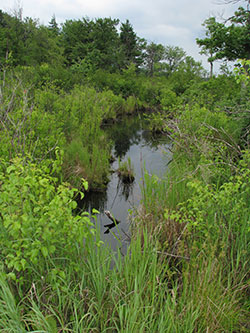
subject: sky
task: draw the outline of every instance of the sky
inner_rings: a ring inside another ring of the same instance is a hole
[[[54,14],[58,23],[62,23],[69,19],[81,19],[88,16],[91,19],[103,17],[117,18],[122,22],[129,20],[138,36],[144,38],[150,42],[160,43],[164,45],[178,46],[184,49],[188,55],[192,56],[196,61],[202,61],[203,66],[207,69],[209,68],[206,57],[199,54],[200,50],[196,43],[196,38],[201,38],[205,36],[205,30],[202,24],[204,20],[211,16],[215,16],[219,18],[226,18],[230,17],[240,4],[221,4],[222,0],[0,0],[0,9],[11,14],[11,13],[21,7],[23,12],[23,17],[31,17],[35,19],[39,19],[39,23],[47,25]],[[219,68],[219,64],[217,64],[217,69]],[[244,0],[240,3],[244,4]]]

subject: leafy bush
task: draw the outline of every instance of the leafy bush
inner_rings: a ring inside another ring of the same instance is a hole
[[[0,209],[1,213],[0,226],[0,255],[8,273],[8,277],[13,279],[19,284],[25,284],[28,288],[34,278],[43,283],[49,282],[55,286],[65,277],[64,269],[66,265],[69,270],[77,271],[79,264],[84,258],[84,241],[96,232],[87,212],[80,215],[72,214],[77,205],[73,198],[78,190],[70,188],[66,183],[58,183],[58,179],[50,175],[60,168],[61,158],[59,153],[55,162],[45,161],[40,165],[35,164],[27,159],[23,160],[17,157],[9,163],[3,160],[1,161],[0,178]]]
[[[148,127],[151,132],[156,133],[161,133],[167,131],[168,118],[167,115],[164,114],[160,112],[153,112],[155,113],[145,114],[145,118],[148,122]]]
[[[163,88],[162,90],[161,88],[159,100],[160,104],[163,109],[163,110],[167,111],[172,107],[178,103],[178,99],[176,93],[172,90],[168,88]]]
[[[249,220],[250,212],[250,188],[249,184],[250,168],[250,152],[249,150],[244,153],[242,160],[239,163],[236,173],[220,186],[217,186],[209,184],[205,185],[202,181],[195,178],[189,181],[187,185],[189,188],[189,198],[185,201],[178,204],[176,210],[171,210],[167,209],[164,215],[167,221],[169,219],[177,223],[185,223],[188,233],[188,237],[192,244],[189,245],[189,250],[191,254],[195,256],[201,250],[205,252],[207,256],[211,255],[211,245],[224,266],[224,273],[226,273],[226,266],[229,274],[232,268],[236,271],[241,269],[241,273],[234,279],[240,279],[241,274],[245,277],[245,273],[247,269],[248,255],[248,246],[250,239],[250,224]]]
[[[201,106],[205,106],[211,110],[213,110],[217,107],[232,107],[232,105],[239,103],[240,95],[240,87],[235,81],[234,77],[230,76],[221,75],[202,82],[195,82],[183,93],[182,98],[186,103],[193,104],[198,104]]]

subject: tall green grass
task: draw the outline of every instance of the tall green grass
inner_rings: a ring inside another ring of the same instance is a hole
[[[238,296],[239,290],[233,286],[232,279],[226,281],[218,261],[207,258],[202,260],[198,257],[189,262],[183,262],[182,272],[179,279],[173,279],[169,273],[169,258],[165,253],[159,254],[155,246],[153,237],[144,232],[143,238],[139,237],[131,244],[128,254],[124,259],[120,253],[116,256],[106,248],[94,246],[94,242],[88,244],[85,259],[79,266],[78,272],[65,270],[66,276],[62,287],[54,289],[48,286],[46,290],[37,290],[35,281],[26,296],[17,303],[6,280],[1,280],[1,288],[6,292],[1,294],[1,315],[0,327],[3,332],[27,331],[34,332],[136,332],[187,332],[244,331],[244,326],[238,324],[247,316],[242,311]],[[198,256],[203,255],[202,250]]]
[[[25,332],[24,324],[22,318],[22,314],[20,306],[17,303],[14,294],[5,278],[1,268],[0,275],[0,327],[1,331],[6,332]]]

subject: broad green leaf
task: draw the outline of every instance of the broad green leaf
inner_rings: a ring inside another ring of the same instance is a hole
[[[48,251],[47,247],[42,247],[41,250],[42,253],[45,258],[48,256]]]

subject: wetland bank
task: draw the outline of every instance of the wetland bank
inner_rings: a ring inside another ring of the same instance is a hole
[[[128,20],[117,28],[118,21],[110,18],[98,19],[67,20],[60,29],[54,18],[48,27],[0,11],[0,143],[0,330],[5,332],[249,332],[249,275],[250,157],[249,142],[250,106],[249,59],[242,60],[233,72],[224,68],[220,75],[209,77],[201,64],[178,48],[151,43],[139,38]],[[221,48],[228,44],[232,32],[242,32],[236,44],[242,42],[248,30],[244,30],[245,18],[250,13],[240,8],[233,23],[223,29],[212,20],[207,22],[206,28],[214,27],[222,39],[227,36]],[[176,67],[170,66],[167,55],[176,54]],[[236,22],[243,14],[242,23],[234,31]],[[127,213],[132,214],[133,223],[130,229]],[[103,227],[111,224],[117,224],[117,228]],[[224,49],[218,55],[230,55]],[[244,43],[236,50],[244,50]],[[199,39],[199,45],[208,46]],[[82,206],[77,206],[80,198]],[[123,240],[124,234],[129,241]]]

